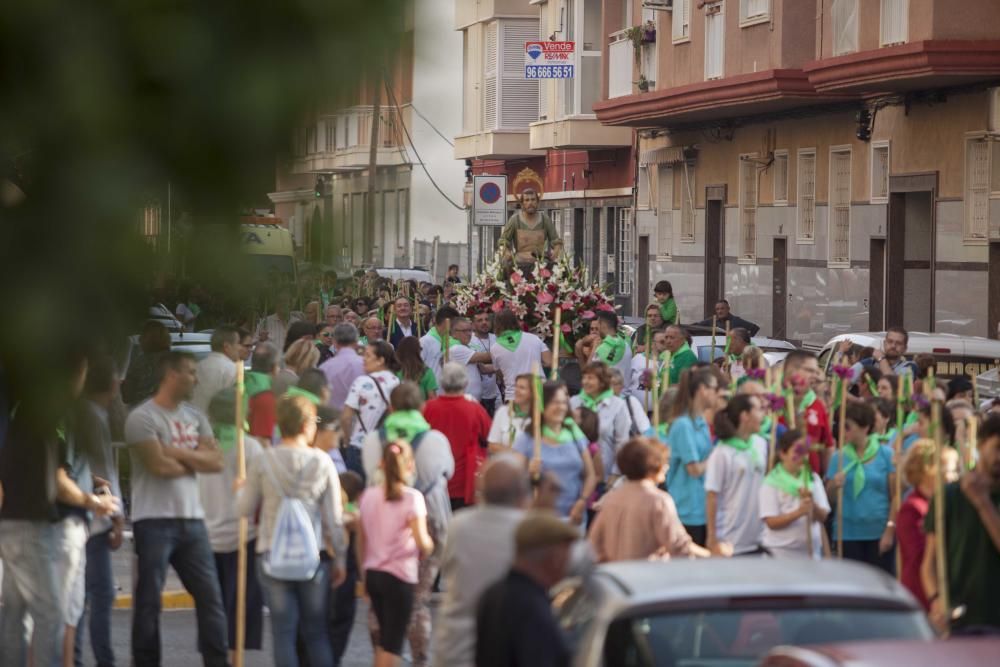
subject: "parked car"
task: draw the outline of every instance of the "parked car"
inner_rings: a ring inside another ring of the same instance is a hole
[[[842,641],[886,639],[932,640],[934,634],[920,605],[893,577],[862,564],[833,560],[818,561],[738,558],[660,562],[636,561],[600,565],[587,576],[566,582],[555,592],[554,609],[574,651],[574,667],[631,665],[646,666],[750,667],[777,645],[804,645]]]
[[[978,667],[997,663],[1000,652],[1000,639],[979,637],[942,640],[929,643],[922,641],[888,641],[854,642],[804,647],[779,646],[769,652],[757,667],[895,667],[900,664],[909,667]]]
[[[785,340],[775,339],[764,337],[751,337],[751,344],[761,349],[769,366],[773,367],[781,364],[788,353],[797,349],[795,345]],[[692,337],[691,349],[698,357],[700,361],[710,362],[713,357],[712,352],[712,339],[710,335]],[[714,358],[721,358],[725,348],[725,333],[716,335],[716,340]]]
[[[183,325],[170,310],[163,303],[158,303],[149,307],[148,312],[148,319],[157,321],[161,323],[171,332],[178,332],[183,331]]]
[[[907,357],[912,358],[915,354],[928,353],[933,354],[937,363],[935,372],[938,377],[949,378],[961,376],[979,375],[1000,365],[1000,340],[994,340],[982,337],[962,336],[953,334],[910,332],[908,344]],[[819,359],[821,369],[830,374],[834,350],[841,341],[848,339],[857,344],[881,349],[886,332],[863,332],[842,334],[833,337],[822,348]]]
[[[999,366],[977,376],[976,383],[979,395],[981,399],[994,398],[1000,398],[1000,368]]]
[[[189,352],[195,356],[199,361],[211,352],[210,342],[212,333],[210,331],[197,333],[171,332],[171,350],[179,350]],[[134,356],[140,354],[139,343],[139,334],[128,337],[127,353],[122,361],[121,377],[124,377]]]
[[[418,283],[425,282],[434,284],[436,282],[431,273],[423,269],[409,268],[405,269],[401,268],[396,268],[374,267],[373,270],[375,270],[381,278],[388,278],[394,281],[403,280],[413,280]]]

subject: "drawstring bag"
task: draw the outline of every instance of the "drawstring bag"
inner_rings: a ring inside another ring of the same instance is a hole
[[[269,451],[265,456],[270,461],[264,466],[282,497],[276,516],[270,549],[264,556],[261,569],[270,577],[284,581],[307,581],[313,578],[320,564],[319,545],[312,519],[302,500],[289,496],[280,483],[271,466],[276,463]],[[301,469],[296,477],[293,489],[297,488],[302,474]]]

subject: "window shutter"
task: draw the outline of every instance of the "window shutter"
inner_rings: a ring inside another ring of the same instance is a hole
[[[719,13],[706,16],[706,44],[705,67],[705,79],[708,80],[723,77],[724,61],[724,46],[725,24],[723,5],[719,4]]]
[[[908,37],[908,0],[881,0],[881,19],[880,42],[882,46],[905,43]]]
[[[741,21],[758,18],[769,14],[769,0],[740,0],[741,4]]]
[[[674,0],[674,6],[672,20],[672,36],[674,41],[686,39],[690,37],[690,4],[691,0]]]
[[[873,203],[878,202],[887,202],[889,190],[889,163],[890,157],[888,144],[872,145],[871,184],[871,200]]]
[[[831,168],[829,239],[830,263],[847,264],[850,260],[849,248],[850,244],[851,166],[851,153],[848,149],[831,151]]]
[[[661,257],[668,257],[672,255],[673,235],[673,171],[670,166],[660,165],[658,169],[657,190],[657,227],[658,231],[657,242],[657,255]]]
[[[657,79],[658,69],[656,43],[643,45],[641,53],[642,57],[642,73],[650,83],[655,83]],[[655,89],[655,86],[651,86],[651,89]]]
[[[775,204],[786,204],[788,199],[788,156],[787,152],[775,153],[774,157],[773,170],[773,183],[774,185],[773,198]]]
[[[549,116],[549,93],[551,82],[547,81],[540,81],[538,84],[538,120],[546,120]],[[548,40],[549,30],[549,25],[548,16],[549,8],[548,4],[540,4],[539,35],[539,39],[544,40]]]
[[[968,140],[966,156],[967,163],[966,174],[966,240],[985,240],[987,236],[989,216],[990,164],[990,144],[986,139],[976,138]]]
[[[649,167],[643,164],[639,169],[637,180],[636,205],[637,209],[648,209],[650,205],[649,198]]]
[[[498,59],[499,55],[498,46],[498,36],[499,24],[496,20],[487,25],[486,29],[484,63],[483,88],[484,93],[483,106],[483,121],[482,126],[484,130],[492,130],[497,128],[498,124]]]
[[[525,55],[524,42],[538,39],[538,22],[534,20],[503,21],[502,27],[501,84],[499,95],[499,104],[500,114],[498,128],[527,128],[529,124],[538,120],[539,99],[538,80],[524,78]]]
[[[815,198],[816,176],[816,156],[815,151],[799,152],[798,159],[798,200],[797,204],[798,222],[798,240],[812,242],[815,238]]]
[[[740,224],[741,236],[740,259],[756,259],[756,216],[758,200],[758,174],[756,162],[751,159],[741,159],[740,164],[741,180],[740,203]]]
[[[683,167],[681,202],[681,242],[695,242],[695,211],[694,200],[695,174],[688,164],[684,162]]]
[[[832,10],[833,26],[833,56],[856,52],[858,48],[858,0],[833,0]]]

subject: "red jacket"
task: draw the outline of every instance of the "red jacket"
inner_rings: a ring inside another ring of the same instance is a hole
[[[929,510],[929,500],[915,487],[901,505],[896,517],[896,531],[902,567],[901,582],[928,611],[929,603],[921,581],[920,571],[926,545],[926,535],[923,530],[924,520]]]
[[[276,422],[276,399],[273,391],[267,389],[251,397],[248,402],[248,411],[249,433],[256,437],[262,438],[265,443],[271,443]]]
[[[812,471],[818,474],[822,479],[825,473],[822,455],[823,449],[833,447],[835,443],[829,415],[826,407],[822,401],[817,398],[812,404],[808,406],[801,417],[805,423],[796,422],[796,430],[805,431],[810,445],[809,458]],[[779,421],[788,427],[787,417],[783,414]]]
[[[431,428],[439,431],[446,436],[450,444],[455,464],[455,472],[448,485],[449,498],[462,499],[467,505],[475,502],[475,481],[479,466],[486,457],[486,447],[491,421],[484,408],[477,402],[467,399],[463,396],[451,396],[443,395],[429,401],[425,405],[423,413]]]

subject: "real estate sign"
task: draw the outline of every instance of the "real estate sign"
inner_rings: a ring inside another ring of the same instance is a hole
[[[526,41],[525,46],[525,79],[557,79],[574,78],[575,62],[575,41]]]

